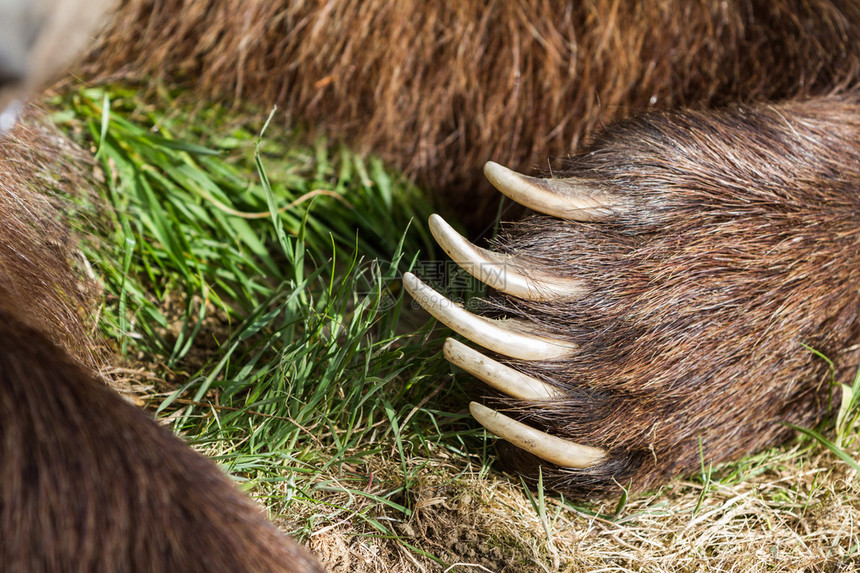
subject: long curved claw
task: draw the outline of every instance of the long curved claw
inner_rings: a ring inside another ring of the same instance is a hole
[[[577,349],[572,343],[529,332],[517,327],[517,323],[510,320],[493,320],[474,315],[446,298],[418,279],[414,274],[406,272],[403,276],[403,283],[407,291],[422,307],[439,320],[463,336],[481,346],[510,357],[525,360],[556,360],[570,356]]]
[[[512,257],[494,252],[475,246],[457,232],[438,215],[432,214],[429,220],[430,230],[437,242],[443,249],[458,265],[480,281],[497,290],[526,300],[543,301],[562,301],[579,299],[585,293],[585,288],[577,281],[567,278],[540,272],[527,273]]]
[[[514,201],[535,211],[560,218],[579,221],[604,221],[613,215],[613,201],[609,194],[596,192],[573,179],[547,179],[525,176],[489,160],[484,167],[485,175],[492,185],[502,193]]]
[[[582,469],[593,466],[605,459],[606,455],[605,451],[599,448],[577,444],[539,431],[487,407],[475,402],[470,402],[470,411],[473,417],[490,432],[520,448],[544,460],[562,467]]]
[[[509,396],[525,400],[544,400],[561,396],[562,392],[556,388],[504,365],[480,353],[452,338],[448,338],[443,347],[444,354],[447,360],[498,390]]]

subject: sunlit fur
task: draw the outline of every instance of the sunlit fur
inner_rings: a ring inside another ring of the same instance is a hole
[[[489,159],[523,172],[547,165],[547,158],[570,153],[589,133],[613,120],[638,111],[792,97],[854,83],[860,68],[860,6],[852,0],[683,0],[501,1],[469,0],[435,3],[406,0],[190,0],[125,0],[116,21],[92,56],[88,76],[118,75],[183,80],[198,93],[232,102],[253,101],[267,108],[276,103],[290,121],[382,155],[432,188],[445,211],[470,222],[475,233],[484,231],[496,215],[497,196],[483,178],[480,167]]]
[[[638,490],[699,470],[703,464],[734,459],[785,439],[795,432],[787,424],[814,425],[826,411],[839,411],[839,391],[831,385],[830,366],[815,350],[834,362],[837,382],[850,383],[860,355],[855,346],[860,339],[860,97],[853,95],[768,106],[736,107],[729,111],[658,113],[623,122],[607,129],[582,153],[561,162],[555,176],[577,176],[580,182],[618,198],[614,217],[606,223],[575,223],[535,215],[507,228],[496,246],[530,268],[568,277],[584,285],[589,293],[576,301],[544,303],[507,298],[502,307],[577,345],[578,351],[564,361],[516,362],[518,368],[565,391],[563,397],[535,404],[509,399],[501,403],[535,426],[575,442],[603,447],[611,453],[607,462],[584,471],[543,468],[543,480],[553,488],[578,497],[619,492],[622,485]],[[516,468],[534,477],[537,463],[515,450],[508,455]]]

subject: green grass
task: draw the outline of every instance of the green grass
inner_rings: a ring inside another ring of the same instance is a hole
[[[165,118],[123,88],[87,90],[68,96],[54,119],[95,152],[104,176],[104,207],[94,219],[100,237],[88,242],[86,254],[106,289],[100,324],[118,352],[168,382],[149,398],[159,413],[170,416],[178,430],[265,496],[282,496],[266,503],[284,510],[297,500],[312,504],[332,490],[370,500],[358,511],[380,536],[397,536],[388,523],[373,517],[380,505],[399,519],[411,514],[410,489],[421,467],[412,460],[441,450],[468,461],[467,451],[482,451],[462,407],[466,402],[461,387],[445,383],[451,372],[439,353],[443,333],[405,303],[399,277],[421,257],[437,257],[425,225],[431,208],[420,192],[380,163],[319,142],[313,147],[298,146],[273,116],[267,131],[264,125],[229,125],[217,108],[193,117],[179,111]],[[393,457],[398,473],[374,477],[374,457]],[[351,508],[328,508],[323,521],[336,520]],[[313,514],[301,528],[319,528],[321,517]],[[202,125],[214,135],[207,138],[197,132]]]

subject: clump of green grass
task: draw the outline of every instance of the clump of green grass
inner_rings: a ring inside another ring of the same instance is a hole
[[[320,142],[314,147],[298,147],[274,119],[263,116],[257,125],[223,125],[230,133],[212,138],[206,146],[185,141],[187,115],[162,116],[122,88],[86,90],[69,96],[63,113],[55,118],[94,150],[104,176],[104,198],[109,208],[100,210],[101,238],[90,242],[86,253],[106,288],[101,324],[119,352],[175,383],[150,399],[160,413],[170,415],[179,431],[218,454],[216,458],[245,479],[272,484],[268,495],[276,495],[283,483],[293,484],[285,495],[313,499],[315,487],[330,488],[324,476],[339,475],[341,487],[409,516],[409,487],[417,470],[407,460],[412,454],[440,449],[466,456],[463,441],[473,434],[461,413],[462,389],[438,384],[450,371],[439,355],[440,337],[422,315],[407,316],[399,277],[421,257],[436,256],[425,225],[430,205],[413,185],[383,169],[381,163]],[[399,459],[400,475],[389,478],[382,492],[367,494],[361,487],[372,479],[364,460],[384,453]],[[384,522],[372,521],[379,535],[396,535]],[[448,410],[434,409],[447,402],[457,404]],[[355,472],[343,478],[343,467]]]
[[[205,147],[175,138],[173,129],[181,130],[181,118],[160,118],[155,111],[145,114],[131,93],[115,92],[111,101],[103,90],[88,90],[72,97],[73,111],[83,121],[107,178],[106,194],[115,216],[109,244],[119,251],[100,264],[109,292],[134,306],[131,316],[127,304],[120,304],[115,315],[116,338],[147,335],[153,345],[158,343],[149,325],[168,326],[158,303],[180,291],[184,300],[202,300],[234,316],[242,316],[261,306],[277,283],[285,281],[304,282],[306,269],[318,269],[341,256],[344,263],[357,252],[367,261],[376,260],[406,268],[398,257],[402,242],[407,252],[432,254],[433,245],[424,225],[430,207],[418,190],[402,181],[394,181],[377,160],[365,160],[343,148],[330,152],[321,141],[315,148],[299,148],[287,142],[265,139],[245,126],[233,127],[229,136],[213,141],[223,147]],[[183,331],[172,351],[168,367],[183,356],[191,334]],[[130,321],[145,332],[131,333]],[[130,276],[146,278],[135,285]]]

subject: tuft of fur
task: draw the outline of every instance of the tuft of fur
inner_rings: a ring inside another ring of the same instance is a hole
[[[569,2],[544,0],[510,2],[477,0],[432,4],[410,0],[279,0],[124,0],[113,23],[91,55],[87,76],[154,77],[168,82],[185,81],[201,96],[281,106],[291,119],[338,140],[378,153],[434,190],[444,207],[472,223],[473,229],[494,219],[497,198],[476,168],[490,159],[527,172],[547,157],[567,154],[596,128],[637,111],[794,97],[856,85],[860,63],[860,6],[852,0],[702,0]]]
[[[507,362],[563,390],[562,398],[537,402],[499,398],[497,404],[528,423],[575,442],[606,448],[609,460],[587,470],[543,468],[544,484],[575,497],[617,494],[621,485],[638,492],[678,475],[694,473],[705,463],[727,461],[783,441],[795,431],[785,424],[814,425],[829,408],[839,409],[839,392],[831,384],[831,368],[812,349],[833,360],[837,382],[849,383],[860,358],[856,345],[860,339],[860,95],[851,95],[707,112],[684,111],[649,114],[616,124],[600,133],[582,153],[561,162],[554,174],[613,197],[614,213],[606,223],[577,223],[536,215],[507,228],[497,247],[534,269],[582,281],[589,293],[576,302],[529,302],[508,297],[499,304],[506,311],[579,346],[572,358],[553,362]],[[507,451],[508,458],[518,471],[535,477],[539,462],[518,450]]]

